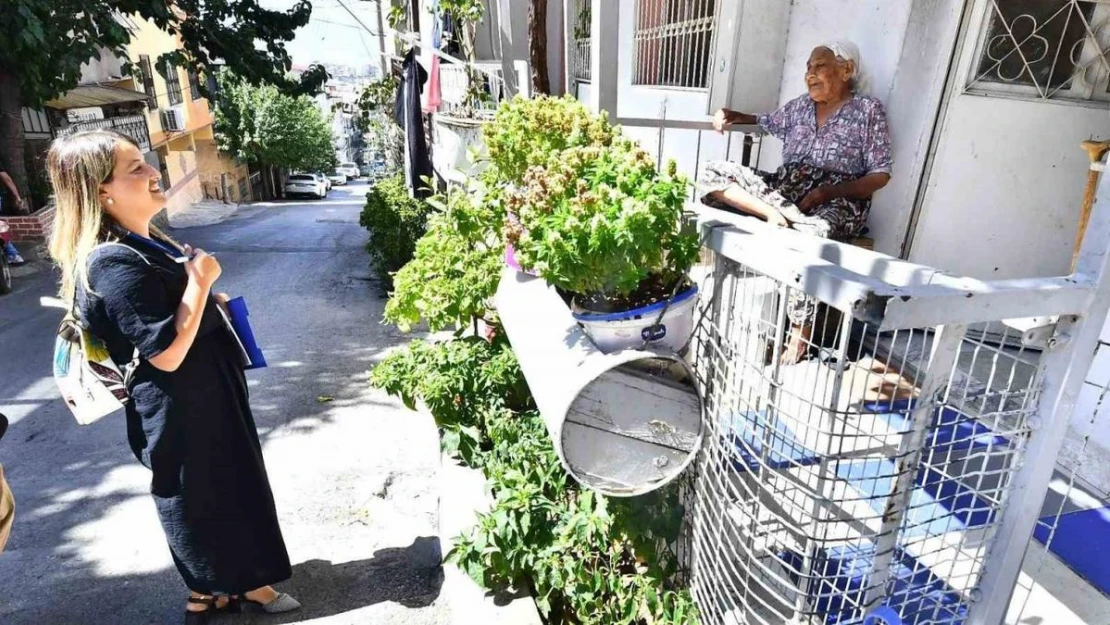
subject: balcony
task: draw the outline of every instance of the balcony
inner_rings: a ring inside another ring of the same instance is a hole
[[[61,128],[55,129],[55,136],[59,137],[69,135],[79,131],[101,129],[112,130],[132,138],[143,152],[151,150],[150,136],[145,115],[130,115],[96,120],[91,120],[73,123]]]

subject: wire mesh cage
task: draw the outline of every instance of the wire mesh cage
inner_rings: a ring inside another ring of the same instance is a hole
[[[975,323],[888,328],[862,307],[835,306],[812,296],[796,277],[773,276],[721,254],[712,254],[703,304],[691,356],[705,394],[705,443],[697,460],[693,496],[689,499],[691,584],[705,624],[861,623],[878,608],[896,613],[903,624],[964,624],[972,605],[981,598],[981,578],[1031,432],[1038,427],[1037,406],[1044,379],[1041,352],[1026,347],[1023,334],[980,312]]]

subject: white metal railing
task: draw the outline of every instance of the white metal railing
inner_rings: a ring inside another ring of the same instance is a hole
[[[478,62],[470,64],[456,63],[445,63],[440,65],[441,103],[440,112],[450,115],[474,115],[481,118],[492,116],[502,101],[508,97],[502,62]],[[513,65],[519,93],[525,97],[530,97],[530,75],[527,61],[514,61]]]
[[[636,0],[633,55],[633,84],[641,85],[699,89],[708,87],[708,67],[715,23],[716,0]]]
[[[619,117],[614,121],[625,129],[633,129],[643,148],[656,155],[657,165],[661,167],[666,161],[675,160],[678,170],[697,182],[704,169],[704,164],[714,160],[731,160],[746,166],[758,167],[764,132],[759,126],[734,125],[727,128],[723,135],[717,132],[710,122],[643,118]],[[698,192],[695,184],[691,189],[691,201],[697,201]]]
[[[1104,179],[1074,275],[1028,280],[984,281],[950,276],[931,268],[709,209],[700,210],[700,225],[711,256],[691,355],[704,392],[706,441],[696,464],[693,496],[689,499],[691,584],[704,624],[857,623],[878,607],[887,606],[907,624],[996,625],[1003,620],[1110,302],[1110,179]],[[1008,322],[1001,341],[990,329],[1007,319],[1048,318],[1044,352],[1028,348],[1028,323]]]

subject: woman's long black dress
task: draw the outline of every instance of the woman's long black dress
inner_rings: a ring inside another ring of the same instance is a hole
[[[213,298],[209,297],[196,340],[179,368],[172,373],[159,370],[146,361],[168,348],[176,337],[175,315],[188,281],[184,267],[151,244],[126,238],[123,243],[98,247],[89,258],[88,273],[91,296],[79,287],[79,311],[91,332],[106,342],[115,362],[122,366],[132,360],[136,347],[142,359],[130,384],[131,399],[126,408],[128,439],[137,458],[152,471],[152,495],[177,568],[189,589],[208,594],[236,594],[290,578],[291,570],[264,464],[236,343],[222,321]]]

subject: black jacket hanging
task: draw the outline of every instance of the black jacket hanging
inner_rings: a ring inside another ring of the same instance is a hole
[[[426,141],[421,106],[421,94],[423,86],[428,77],[427,71],[422,68],[417,60],[414,47],[406,54],[402,63],[402,75],[395,105],[395,121],[405,130],[405,172],[407,185],[414,197],[425,197],[433,191],[423,180],[432,178],[433,170]]]

